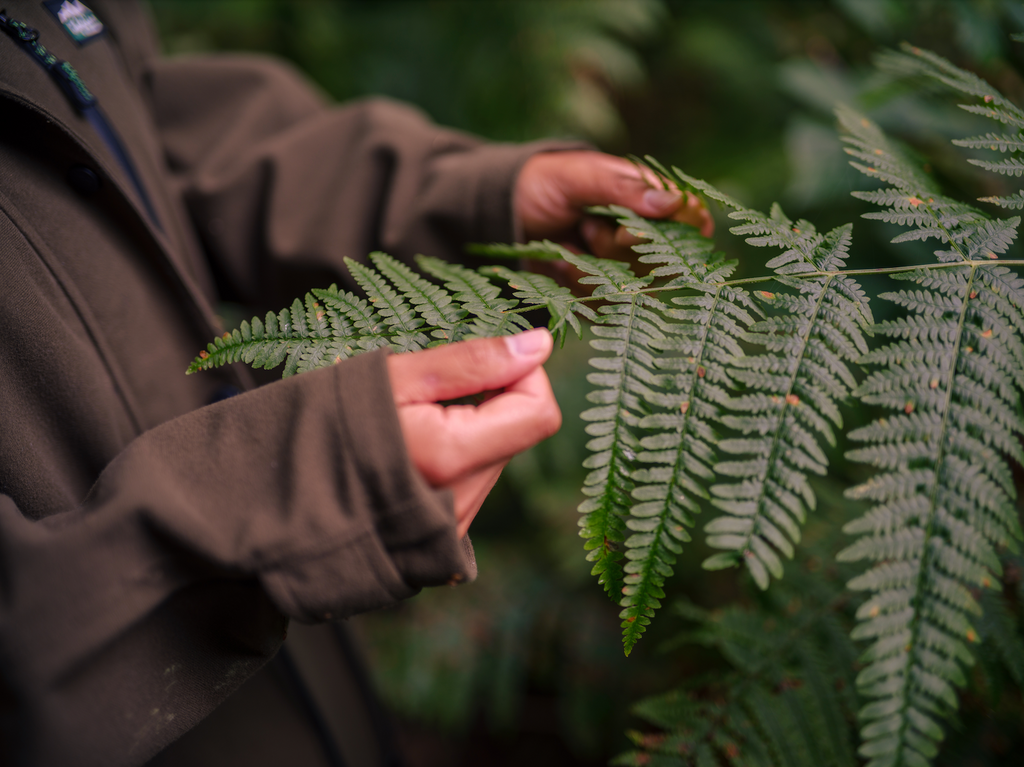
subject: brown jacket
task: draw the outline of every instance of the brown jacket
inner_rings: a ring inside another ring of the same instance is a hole
[[[0,36],[0,763],[7,765],[129,765],[142,763],[209,713],[278,649],[290,618],[312,623],[384,606],[459,574],[472,576],[472,556],[455,535],[449,497],[426,486],[405,455],[382,358],[375,353],[207,405],[226,383],[247,388],[242,371],[184,376],[186,364],[218,329],[213,303],[222,295],[258,308],[281,305],[308,287],[338,279],[340,261],[379,248],[404,257],[418,251],[444,255],[466,240],[509,240],[515,236],[509,193],[519,165],[536,147],[491,145],[432,126],[412,110],[379,99],[333,109],[287,68],[261,58],[215,57],[160,61],[143,8],[121,0],[89,0],[107,32],[79,47],[38,0],[7,2],[7,14],[39,30],[42,44],[75,67],[120,135],[153,202],[159,225],[151,223],[122,168],[46,71],[7,35]]]

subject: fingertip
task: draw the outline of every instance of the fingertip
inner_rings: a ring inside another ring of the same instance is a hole
[[[534,329],[513,335],[504,337],[504,341],[509,352],[513,357],[538,357],[538,363],[548,357],[553,347],[553,340],[549,331],[545,328],[534,328]]]
[[[642,204],[645,209],[644,214],[655,218],[661,218],[671,215],[682,205],[683,197],[679,191],[655,188],[649,188],[642,194]]]

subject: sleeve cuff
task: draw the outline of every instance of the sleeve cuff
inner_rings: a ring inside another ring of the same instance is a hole
[[[369,518],[363,532],[346,538],[314,555],[276,563],[263,572],[263,581],[275,602],[286,614],[306,622],[328,620],[383,607],[417,593],[422,587],[469,581],[476,577],[476,565],[469,539],[458,539],[451,493],[431,488],[408,459],[387,375],[386,351],[358,356],[333,369],[337,396],[339,439],[347,455],[348,472],[358,475],[358,497],[348,496]],[[341,509],[334,513],[349,514],[351,510]]]

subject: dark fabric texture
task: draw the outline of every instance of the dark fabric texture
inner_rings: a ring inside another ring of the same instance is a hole
[[[76,68],[123,140],[163,227],[154,229],[120,165],[47,74],[8,38],[0,34],[0,658],[0,763],[7,765],[135,765],[143,763],[206,716],[272,656],[284,638],[288,620],[326,621],[391,604],[426,586],[475,576],[471,547],[456,538],[451,499],[427,486],[405,454],[381,352],[209,404],[226,384],[250,388],[245,370],[183,375],[189,361],[220,328],[213,308],[219,296],[272,307],[319,283],[345,279],[340,264],[379,247],[406,258],[418,251],[454,258],[465,240],[510,240],[516,235],[510,196],[516,173],[528,154],[556,145],[496,146],[434,127],[413,110],[379,99],[336,109],[276,61],[249,57],[211,57],[161,62],[145,12],[127,0],[90,1],[107,34],[79,49],[39,2],[13,1],[6,13],[39,29],[41,42]]]

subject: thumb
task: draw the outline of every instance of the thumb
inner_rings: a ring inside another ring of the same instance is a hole
[[[528,237],[550,236],[576,224],[588,205],[622,205],[648,218],[666,218],[678,211],[683,203],[683,196],[678,190],[661,188],[653,174],[648,175],[628,160],[592,151],[543,152],[533,156],[524,164],[517,181],[515,205]]]
[[[550,355],[553,345],[552,337],[546,329],[541,328],[506,337],[469,340],[418,352],[392,355],[387,360],[393,395],[396,405],[436,402],[504,388],[518,381],[542,364]]]

